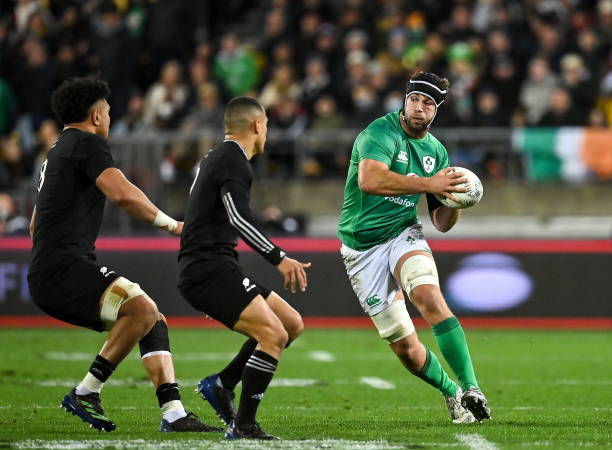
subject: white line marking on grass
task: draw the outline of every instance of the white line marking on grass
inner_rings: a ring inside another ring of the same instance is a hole
[[[482,435],[474,433],[475,434],[455,434],[455,437],[458,441],[467,446],[472,450],[498,450],[498,447],[493,443],[484,438]]]
[[[280,387],[307,387],[323,383],[318,379],[295,378],[276,378],[271,381],[271,386]],[[44,387],[75,387],[80,381],[76,379],[63,379],[29,380],[25,379],[22,384],[33,385]],[[146,379],[125,378],[123,379],[111,378],[104,384],[107,386],[126,387],[124,386],[135,387],[152,387],[151,382]],[[182,386],[195,386],[200,380],[176,380]]]
[[[318,380],[314,379],[301,379],[281,378],[271,380],[270,386],[277,387],[307,387],[322,383]]]
[[[229,361],[235,354],[230,352],[226,353],[217,353],[204,352],[200,353],[173,353],[172,355],[174,360],[183,361]],[[76,352],[65,352],[51,351],[43,354],[44,359],[63,361],[91,361],[96,355],[92,353]],[[127,357],[133,360],[138,360],[141,358],[136,354],[132,354]]]
[[[322,362],[334,362],[336,359],[333,354],[330,353],[326,351],[311,351],[307,354],[310,359],[311,359],[315,361]]]
[[[381,378],[375,377],[361,377],[359,381],[363,384],[365,384],[376,389],[381,389],[386,390],[391,389],[395,389],[395,384]]]
[[[42,354],[45,359],[65,361],[89,361],[94,359],[96,355],[92,353],[72,352],[64,352],[53,351]]]
[[[395,450],[404,449],[403,445],[390,443],[382,440],[371,441],[339,440],[330,439],[316,440],[283,440],[276,442],[258,442],[253,440],[232,442],[197,440],[155,440],[133,439],[128,440],[92,439],[91,441],[73,440],[25,440],[12,443],[12,448],[25,449],[50,449],[54,450],[67,449],[71,450],[109,448],[120,450],[127,449],[171,449],[182,450],[203,448],[217,450],[240,449],[246,450],[251,449],[274,449],[283,450],[288,449],[292,450],[311,449],[316,448],[320,449],[349,450]]]
[[[601,380],[571,379],[546,380],[518,379],[509,379],[505,380],[497,380],[498,383],[510,385],[537,384],[555,385],[572,386],[598,386],[602,385],[605,386],[612,385],[612,380],[608,379]]]

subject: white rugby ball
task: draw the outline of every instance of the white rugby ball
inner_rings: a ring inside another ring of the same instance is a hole
[[[435,197],[445,206],[452,208],[462,209],[469,208],[477,204],[481,200],[483,193],[483,187],[479,178],[470,170],[460,167],[452,167],[453,172],[461,172],[466,179],[467,177],[467,182],[457,185],[459,187],[463,187],[467,188],[467,192],[453,192],[452,195],[460,201],[456,202],[443,196],[436,194]]]

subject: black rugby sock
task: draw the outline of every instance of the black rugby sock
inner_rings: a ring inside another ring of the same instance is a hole
[[[92,393],[99,393],[101,390],[104,384],[114,371],[116,366],[100,355],[97,355],[92,363],[88,372],[85,377],[76,388],[76,395],[86,395]]]
[[[273,376],[279,360],[260,350],[255,350],[246,363],[242,376],[242,389],[239,408],[237,413],[236,422],[239,427],[245,425],[250,425],[255,423],[255,417],[258,407]]]
[[[243,345],[238,353],[233,359],[218,375],[224,388],[231,390],[233,390],[241,379],[243,371],[248,360],[255,350],[257,343],[256,339],[249,338]]]

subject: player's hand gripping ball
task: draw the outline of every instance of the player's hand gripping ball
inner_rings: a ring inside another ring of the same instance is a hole
[[[459,187],[465,187],[468,192],[453,192],[452,195],[459,200],[457,202],[443,196],[436,194],[436,198],[445,206],[452,208],[464,209],[469,208],[477,204],[483,196],[483,187],[479,178],[470,170],[460,167],[452,167],[451,170],[462,173],[466,179],[467,177],[467,182],[457,185]]]

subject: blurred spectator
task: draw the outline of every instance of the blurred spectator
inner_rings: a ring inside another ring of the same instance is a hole
[[[575,54],[566,54],[561,60],[561,84],[571,95],[573,107],[578,115],[582,117],[587,117],[595,104],[597,96],[597,86],[592,82],[590,73],[586,70],[580,57]]]
[[[126,113],[120,118],[112,122],[111,127],[111,135],[117,137],[121,137],[136,136],[141,134],[149,128],[144,120],[144,111],[145,99],[140,91],[134,91],[131,95],[128,101]]]
[[[213,67],[213,73],[223,90],[223,95],[225,99],[245,94],[250,91],[255,87],[258,80],[258,71],[253,58],[241,45],[235,33],[226,33],[221,40],[221,47],[214,58]]]
[[[464,4],[457,4],[452,7],[450,20],[442,27],[445,38],[447,42],[467,41],[471,38],[477,35],[476,31],[471,27],[471,12],[468,6]]]
[[[341,33],[345,35],[354,30],[360,29],[363,30],[370,31],[370,25],[367,17],[364,13],[364,4],[366,3],[361,0],[347,0],[339,12],[339,16],[337,20],[337,23]]]
[[[609,125],[606,122],[606,118],[602,111],[598,109],[593,109],[589,115],[587,126],[597,128],[605,128]]]
[[[265,23],[263,29],[263,33],[258,49],[263,55],[267,61],[271,61],[273,50],[276,46],[289,40],[289,36],[286,29],[286,22],[284,10],[280,8],[272,8],[267,14],[265,18]]]
[[[545,59],[536,56],[529,64],[527,77],[520,90],[520,103],[525,111],[527,123],[531,125],[537,124],[549,108],[549,101],[553,92],[559,84],[554,74],[550,71],[549,66]]]
[[[143,120],[145,124],[163,129],[172,128],[177,126],[187,104],[188,90],[185,85],[181,83],[181,65],[176,61],[170,61],[163,65],[161,72],[160,80],[151,86],[146,95],[143,114]]]
[[[473,61],[474,56],[471,48],[464,42],[457,42],[450,47],[448,51],[449,69],[448,77],[450,82],[450,101],[448,107],[452,110],[452,114],[464,123],[469,122],[473,109],[472,94],[476,87],[478,80],[478,73]]]
[[[29,154],[35,142],[34,131],[43,119],[51,114],[49,104],[49,98],[52,88],[53,74],[46,47],[43,42],[36,38],[28,38],[24,43],[21,49],[23,60],[22,64],[18,69],[16,92],[19,103],[20,115],[18,121],[18,128],[24,151]]]
[[[335,85],[341,82],[346,72],[342,63],[343,55],[338,46],[337,31],[335,27],[331,24],[324,24],[319,27],[315,41],[314,56],[323,60],[327,71],[331,78],[331,84]]]
[[[443,74],[447,72],[446,50],[446,43],[440,33],[432,32],[427,35],[425,40],[426,58],[423,62],[423,70],[433,72],[439,74]]]
[[[16,214],[15,202],[9,194],[5,192],[0,192],[0,235],[28,234],[29,230],[29,222],[25,217]]]
[[[200,24],[196,21],[207,16],[201,11],[208,8],[207,3],[188,0],[159,1],[147,2],[147,21],[145,41],[143,47],[146,51],[151,63],[148,67],[148,72],[154,75],[165,62],[171,60],[187,61],[193,46],[193,40],[196,35],[195,30]]]
[[[380,99],[384,98],[387,93],[391,88],[389,81],[389,78],[385,69],[382,65],[377,62],[371,62],[368,67],[368,84],[373,88],[377,95]]]
[[[404,101],[404,92],[399,90],[393,90],[388,92],[388,94],[384,97],[383,102],[383,108],[385,113],[395,112],[399,110],[403,107]]]
[[[275,67],[273,77],[263,88],[259,100],[263,107],[267,109],[277,105],[284,100],[298,101],[301,96],[301,89],[299,84],[294,80],[293,69],[286,64]]]
[[[336,129],[344,128],[347,125],[345,116],[338,111],[334,98],[328,95],[324,95],[317,100],[314,105],[314,115],[310,124],[310,129],[319,134],[319,139],[313,139],[305,143],[307,155],[301,169],[303,174],[307,176],[314,177],[326,174],[337,174],[344,170],[347,158],[345,146],[341,141],[335,141],[333,137]]]
[[[508,55],[503,54],[493,58],[489,76],[485,82],[492,84],[499,98],[499,111],[504,122],[509,122],[511,116],[519,102],[517,94],[521,87],[521,81],[516,64]]]
[[[341,99],[341,105],[344,110],[351,110],[355,107],[353,100],[353,88],[358,85],[364,85],[368,83],[368,69],[369,57],[364,51],[355,51],[347,55],[346,60],[346,64],[347,74],[342,84]]]
[[[354,29],[346,34],[344,41],[344,49],[347,54],[349,54],[354,51],[362,51],[368,53],[368,36],[363,30],[359,29]]]
[[[99,72],[102,78],[108,82],[111,89],[112,95],[108,100],[111,107],[111,114],[118,117],[122,115],[125,109],[129,96],[130,80],[132,80],[135,57],[132,39],[115,4],[108,0],[103,2],[99,10],[99,14],[93,24],[94,33],[91,44],[94,51],[90,58],[91,68]]]
[[[224,109],[220,102],[219,88],[213,83],[209,82],[198,85],[198,102],[190,111],[183,121],[176,143],[172,147],[166,165],[171,164],[173,174],[175,169],[181,171],[186,178],[193,166],[213,147],[215,142],[223,131],[223,117]]]
[[[612,0],[599,0],[597,10],[597,17],[598,25],[597,29],[602,37],[604,44],[609,48],[612,44]]]
[[[580,116],[573,104],[570,93],[566,89],[559,87],[554,90],[550,99],[550,104],[548,112],[544,114],[544,115],[537,124],[539,126],[554,127],[578,125],[582,125],[586,124],[587,118],[586,116]]]
[[[501,111],[499,98],[496,92],[489,90],[484,90],[478,93],[476,104],[476,111],[473,123],[475,126],[489,127],[509,126],[509,117]]]
[[[41,124],[37,132],[37,144],[35,147],[33,152],[34,158],[32,166],[32,182],[34,186],[39,178],[41,166],[47,157],[48,152],[56,142],[60,135],[57,123],[52,119],[45,119]]]
[[[198,130],[204,128],[211,128],[215,130],[222,130],[223,126],[223,117],[224,109],[221,103],[219,89],[213,82],[202,83],[198,87],[198,102],[191,110],[184,120],[183,127],[192,130]]]
[[[13,133],[11,136],[0,138],[0,189],[5,191],[19,187],[21,181],[27,173],[26,163],[17,134]]]
[[[272,58],[267,65],[261,81],[262,81],[264,85],[270,81],[274,76],[275,71],[278,66],[289,65],[292,69],[295,67],[294,56],[294,48],[289,43],[286,42],[280,43],[273,49]],[[294,77],[295,79],[295,72]]]
[[[602,62],[605,61],[605,56],[604,47],[602,46],[601,39],[594,29],[590,28],[586,28],[579,32],[576,40],[577,46],[577,51],[584,63],[585,68],[591,76],[597,79],[601,77]]]
[[[386,47],[377,54],[377,59],[385,69],[390,76],[397,78],[401,78],[404,74],[406,69],[403,65],[403,58],[408,46],[407,35],[403,29],[393,29],[388,35],[388,39]]]
[[[192,60],[189,66],[189,98],[187,102],[188,108],[191,108],[197,105],[199,101],[199,96],[200,86],[211,83],[210,74],[210,69],[207,63],[202,59],[196,59],[198,58]]]
[[[550,23],[545,23],[541,21],[537,21],[534,23],[537,40],[537,53],[549,62],[554,70],[557,70],[564,44],[560,28]]]
[[[306,57],[314,53],[315,45],[318,35],[318,31],[321,24],[320,16],[315,12],[307,12],[300,18],[299,25],[299,29],[297,39],[297,53]]]
[[[301,84],[302,98],[302,102],[310,114],[314,103],[322,94],[331,92],[331,80],[323,61],[320,57],[312,57],[306,62],[305,76]]]
[[[57,51],[56,62],[53,85],[57,86],[70,77],[80,76],[85,75],[87,71],[85,62],[80,58],[74,45],[67,42],[61,43]],[[115,108],[115,112],[118,116],[122,114],[123,110]],[[113,90],[113,98],[115,94]]]
[[[366,127],[370,122],[384,114],[385,112],[377,95],[373,88],[367,84],[358,84],[353,87],[351,92],[352,98],[353,109],[349,117],[349,125],[353,128],[361,129]]]
[[[295,158],[294,151],[297,138],[301,136],[307,125],[307,116],[297,101],[289,97],[281,97],[278,103],[272,106],[268,115],[269,119],[269,128],[280,133],[280,137],[269,143],[266,152],[268,156],[269,165],[268,169],[272,174],[286,176],[290,176],[293,172],[295,168]]]

